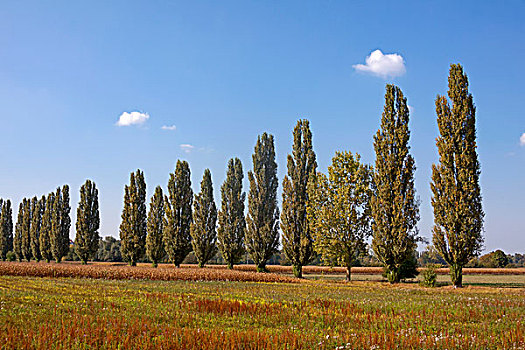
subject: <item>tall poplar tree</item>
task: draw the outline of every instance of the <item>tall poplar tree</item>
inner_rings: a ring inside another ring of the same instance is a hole
[[[76,233],[75,243],[74,245],[75,251],[83,264],[87,264],[87,260],[94,257],[98,250],[100,237],[98,232],[100,224],[99,206],[98,195],[98,190],[95,183],[90,180],[88,180],[80,187],[80,199],[77,210]]]
[[[130,185],[125,187],[124,206],[121,218],[122,218],[120,227],[121,249],[122,257],[132,266],[136,266],[137,261],[142,258],[145,252],[145,245],[147,232],[146,185],[143,172],[138,170],[134,173],[130,174]]]
[[[296,277],[302,278],[302,267],[310,262],[314,257],[313,241],[307,219],[306,205],[308,200],[307,189],[308,183],[310,176],[315,176],[315,172],[317,167],[316,156],[313,150],[312,135],[308,120],[299,120],[293,131],[293,147],[292,154],[288,155],[287,162],[288,174],[284,177],[283,184],[283,200],[281,218],[282,242],[285,255],[292,264],[293,268],[293,272]]]
[[[245,251],[244,243],[244,239],[246,228],[246,223],[244,214],[246,193],[242,191],[243,171],[241,160],[237,158],[229,160],[226,178],[221,187],[221,210],[218,215],[218,228],[217,232],[218,238],[218,246],[224,259],[227,264],[229,269],[233,269],[233,265],[240,261]]]
[[[214,200],[211,173],[209,169],[205,169],[201,185],[200,193],[195,195],[193,203],[193,222],[191,226],[192,245],[195,256],[198,262],[199,267],[203,267],[214,256],[217,251],[217,233],[216,229],[217,217],[217,208]]]
[[[157,267],[159,263],[165,254],[163,239],[163,229],[165,212],[164,207],[164,195],[161,187],[157,186],[154,194],[151,199],[147,223],[146,252],[154,267]]]
[[[316,252],[320,253],[324,262],[331,266],[338,265],[346,267],[346,278],[349,282],[351,278],[351,270],[358,258],[366,253],[366,240],[371,234],[370,200],[372,191],[371,186],[372,171],[370,167],[361,163],[359,153],[354,155],[350,152],[336,152],[331,165],[328,169],[328,177],[320,172],[315,176],[311,176],[308,187],[309,200],[307,206],[308,219],[312,232]]]
[[[482,199],[479,181],[480,173],[480,166],[476,150],[476,126],[475,109],[473,98],[468,89],[468,79],[460,64],[451,64],[448,82],[448,95],[452,103],[452,108],[445,96],[438,96],[435,103],[436,107],[437,120],[440,134],[436,141],[439,155],[439,164],[433,164],[431,189],[433,194],[432,203],[434,214],[433,243],[437,250],[450,267],[451,280],[455,287],[462,287],[462,269],[468,261],[479,254],[483,244],[482,234],[484,214],[482,207]]]
[[[3,201],[1,206],[0,225],[0,256],[2,260],[6,260],[7,256],[7,253],[13,249],[13,230],[12,211],[11,202],[8,198],[7,200]]]
[[[169,259],[175,266],[179,267],[182,262],[192,249],[191,240],[191,233],[193,192],[191,185],[191,175],[189,165],[186,161],[182,161],[178,160],[176,166],[175,173],[171,173],[168,185],[168,194],[165,198],[165,213],[166,213],[163,230],[164,247]]]
[[[21,246],[22,252],[23,257],[29,262],[33,256],[31,246],[31,225],[34,209],[36,205],[37,201],[36,197],[30,199],[24,199],[24,206],[22,226],[22,242]]]
[[[53,257],[57,263],[61,262],[63,257],[67,255],[69,251],[69,242],[70,244],[69,233],[71,224],[70,211],[71,209],[70,204],[69,187],[66,183],[62,188],[57,188],[54,198],[51,221],[50,244],[51,250]]]
[[[45,196],[42,196],[40,200],[37,201],[34,207],[31,223],[30,231],[31,243],[31,247],[32,255],[38,263],[42,258],[40,247],[40,237],[42,222],[43,213],[45,210],[46,201]]]
[[[250,186],[248,197],[248,207],[247,226],[245,242],[248,253],[255,264],[258,272],[267,272],[266,264],[273,254],[278,251],[279,241],[279,211],[277,203],[277,190],[278,186],[277,171],[277,164],[275,160],[274,136],[264,132],[258,139],[252,156],[253,166],[253,171],[249,171],[248,175]]]
[[[42,218],[42,223],[40,231],[39,243],[40,253],[43,259],[48,263],[53,259],[53,254],[51,248],[51,238],[53,226],[52,225],[55,196],[55,193],[52,192],[48,194],[46,199],[46,203]]]
[[[23,229],[24,213],[26,200],[25,197],[19,206],[17,217],[17,221],[15,227],[15,231],[13,241],[13,250],[19,262],[21,262],[24,258],[22,250],[22,233]]]
[[[381,121],[381,126],[374,138],[374,145],[376,156],[374,179],[374,194],[371,201],[373,220],[373,236],[372,247],[379,261],[383,264],[387,278],[392,283],[396,283],[403,279],[413,277],[417,274],[416,266],[414,262],[418,239],[417,223],[419,219],[419,201],[416,197],[416,192],[414,184],[414,173],[416,168],[414,158],[410,155],[408,143],[410,135],[409,126],[409,112],[406,99],[400,89],[393,85],[387,85],[386,89],[384,110]]]

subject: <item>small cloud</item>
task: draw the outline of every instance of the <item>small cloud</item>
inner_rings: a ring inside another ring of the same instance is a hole
[[[181,144],[180,146],[181,150],[185,152],[186,153],[191,153],[195,148],[196,147],[190,144]]]
[[[176,126],[174,125],[169,125],[171,126],[165,125],[164,125],[160,128],[163,130],[174,131],[176,130]]]
[[[520,138],[520,144],[521,146],[525,146],[525,133],[523,133]]]
[[[398,54],[383,54],[381,50],[375,50],[365,60],[366,64],[359,64],[353,65],[353,68],[358,71],[371,74],[385,79],[389,77],[393,78],[395,77],[404,75],[406,72],[406,70],[403,57]]]
[[[413,106],[409,105],[408,106],[408,107],[410,115],[413,115],[415,112],[415,108]]]
[[[149,114],[136,111],[130,113],[126,112],[122,113],[119,118],[119,119],[116,124],[117,126],[121,126],[140,125],[146,122],[147,119],[149,119]]]

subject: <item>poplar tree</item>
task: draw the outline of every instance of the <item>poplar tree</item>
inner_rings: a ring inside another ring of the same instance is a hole
[[[372,171],[370,167],[361,163],[359,153],[354,155],[350,152],[336,152],[331,165],[328,169],[328,177],[320,172],[315,176],[311,176],[308,187],[309,198],[307,208],[308,218],[316,252],[320,253],[324,262],[331,266],[338,265],[346,267],[346,280],[351,281],[351,269],[359,257],[367,253],[366,240],[371,234],[370,200],[372,192],[371,185]]]
[[[26,200],[25,197],[19,206],[17,217],[17,221],[15,227],[15,231],[13,241],[13,250],[19,262],[21,262],[24,257],[22,251],[22,238],[23,224],[25,205]]]
[[[275,158],[274,137],[264,132],[258,139],[252,156],[253,166],[253,171],[248,171],[248,178],[250,183],[250,187],[248,197],[248,207],[247,226],[245,242],[248,253],[255,264],[258,272],[267,272],[266,264],[273,254],[278,251],[279,241],[279,210],[277,204],[277,190],[278,186],[277,171],[277,165]]]
[[[22,233],[21,248],[23,257],[29,262],[33,256],[31,246],[31,227],[32,217],[37,201],[36,197],[30,199],[24,199],[23,204],[24,202],[24,207],[22,225]]]
[[[455,287],[462,287],[462,270],[466,263],[480,253],[483,243],[482,233],[484,216],[480,184],[479,185],[480,165],[476,150],[476,126],[475,109],[473,98],[468,89],[468,79],[460,64],[451,64],[448,82],[448,95],[452,104],[452,108],[445,96],[438,96],[435,103],[436,107],[437,121],[440,134],[436,141],[439,155],[439,164],[433,164],[431,189],[433,194],[432,203],[434,214],[433,243],[437,250],[450,267],[451,280]]]
[[[46,202],[45,196],[42,196],[40,200],[37,201],[34,207],[31,223],[30,231],[31,243],[31,247],[32,255],[38,263],[42,258],[40,247],[40,238],[42,222],[43,213],[45,210]]]
[[[148,258],[152,261],[153,267],[157,267],[162,258],[164,257],[165,253],[163,241],[163,229],[165,212],[164,207],[164,195],[161,187],[157,186],[154,194],[151,198],[147,224],[146,250]]]
[[[168,185],[168,196],[165,196],[165,213],[166,213],[163,230],[163,235],[164,247],[169,259],[175,266],[179,267],[182,262],[192,249],[191,240],[191,233],[193,192],[191,185],[191,175],[189,165],[186,161],[182,161],[178,160],[176,166],[175,173],[171,173]]]
[[[121,217],[122,221],[120,226],[121,252],[123,258],[132,266],[136,266],[137,261],[142,258],[145,252],[145,244],[147,232],[146,197],[146,185],[143,172],[138,170],[134,173],[130,173],[130,182],[129,186],[125,186],[124,206]]]
[[[218,228],[217,232],[218,238],[218,246],[224,259],[227,264],[229,269],[233,269],[233,265],[240,261],[245,251],[244,243],[244,239],[246,228],[246,223],[244,214],[246,193],[242,191],[243,170],[241,161],[237,158],[229,160],[226,178],[221,187],[221,210],[218,215]]]
[[[200,193],[196,194],[193,202],[193,222],[191,226],[192,247],[199,266],[202,268],[214,256],[217,251],[217,233],[216,229],[217,217],[217,208],[214,200],[211,173],[209,169],[205,169],[201,185]]]
[[[2,260],[6,260],[7,256],[7,253],[13,249],[13,228],[12,213],[11,202],[8,198],[7,200],[3,201],[1,206],[0,225],[0,256]]]
[[[283,197],[281,219],[282,241],[284,253],[293,266],[293,272],[296,277],[302,278],[302,267],[307,264],[315,257],[313,246],[313,242],[307,217],[306,206],[308,200],[307,189],[308,183],[310,176],[315,176],[315,172],[317,167],[316,156],[313,150],[312,137],[308,120],[299,120],[293,131],[293,147],[292,154],[288,155],[287,162],[288,174],[284,177],[283,184]]]
[[[40,253],[43,258],[48,264],[53,257],[51,246],[52,224],[55,194],[52,192],[47,195],[45,209],[42,216],[42,223],[40,231],[39,243]]]
[[[63,257],[67,255],[69,251],[69,233],[71,224],[70,211],[71,210],[70,206],[69,185],[65,185],[61,188],[57,188],[54,198],[51,219],[50,246],[53,257],[57,263],[61,262]]]
[[[98,190],[95,183],[90,180],[88,180],[80,187],[80,200],[77,209],[76,236],[74,246],[76,253],[82,262],[82,264],[87,264],[87,260],[94,257],[98,250],[100,237],[98,232],[100,224],[98,194]]]
[[[414,182],[415,163],[414,158],[410,155],[408,143],[410,135],[408,126],[409,120],[409,112],[406,99],[400,89],[393,85],[387,85],[386,90],[384,111],[382,115],[381,126],[374,138],[374,146],[376,157],[374,179],[374,194],[371,201],[373,220],[373,234],[372,247],[379,261],[383,264],[387,278],[392,283],[397,283],[402,279],[415,277],[417,273],[415,262],[415,254],[419,238],[416,225],[419,219],[419,201],[416,197]]]

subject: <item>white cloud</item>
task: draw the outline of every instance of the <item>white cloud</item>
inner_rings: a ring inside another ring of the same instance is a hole
[[[190,144],[181,144],[180,146],[181,150],[182,150],[186,153],[191,153],[194,149],[196,147]]]
[[[378,76],[385,79],[389,77],[393,78],[405,74],[406,70],[403,57],[398,54],[384,54],[379,50],[375,50],[365,60],[366,64],[359,64],[353,65],[353,68],[358,71]]]
[[[119,118],[119,119],[116,124],[117,126],[121,126],[140,125],[146,122],[147,119],[149,119],[149,114],[136,111],[130,113],[126,112],[122,113]]]
[[[169,125],[171,126],[165,125],[164,125],[160,128],[163,130],[175,131],[176,130],[176,126],[174,125]]]
[[[415,108],[413,106],[409,105],[408,106],[408,107],[410,115],[413,115],[415,112]]]
[[[525,133],[523,133],[520,138],[520,144],[521,146],[525,146]]]

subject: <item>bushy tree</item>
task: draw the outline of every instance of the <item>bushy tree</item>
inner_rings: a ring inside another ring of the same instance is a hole
[[[439,156],[439,164],[432,165],[432,204],[434,211],[433,244],[450,267],[452,284],[456,287],[462,287],[462,269],[471,259],[480,253],[483,243],[482,233],[484,214],[482,207],[481,189],[479,184],[480,168],[476,148],[476,119],[473,98],[468,89],[468,79],[461,65],[452,63],[448,81],[448,95],[452,103],[452,108],[444,95],[436,98],[436,112],[440,136],[436,140]]]
[[[42,222],[40,232],[39,241],[40,255],[48,264],[52,258],[53,260],[53,254],[51,248],[51,238],[53,226],[52,223],[55,198],[55,194],[52,192],[48,194],[46,199],[46,203],[44,211],[42,215]]]
[[[75,247],[75,252],[83,263],[81,264],[87,264],[87,260],[93,258],[98,250],[99,240],[100,240],[99,231],[100,221],[98,195],[98,190],[95,183],[90,180],[88,180],[80,187],[80,199],[77,210],[76,235],[74,247]]]
[[[308,223],[306,208],[308,198],[307,189],[309,178],[314,175],[317,167],[316,156],[313,150],[312,137],[308,120],[299,120],[294,128],[293,137],[294,137],[292,154],[288,155],[287,162],[288,172],[283,181],[283,199],[281,217],[281,223],[283,251],[293,267],[293,272],[296,277],[302,278],[302,267],[307,264],[315,257],[313,247],[313,241]]]
[[[417,223],[419,219],[419,201],[416,197],[414,181],[415,164],[414,159],[410,154],[408,144],[410,133],[408,126],[409,120],[409,112],[406,99],[398,87],[387,84],[386,89],[384,110],[381,121],[381,126],[374,138],[374,146],[376,157],[374,178],[374,192],[371,202],[373,221],[373,234],[372,247],[377,257],[384,267],[386,276],[391,283],[397,283],[402,279],[414,277],[418,273],[414,263],[418,239]]]
[[[217,251],[217,244],[216,246],[217,236],[216,226],[217,218],[217,208],[214,200],[211,173],[209,169],[205,169],[201,185],[201,191],[194,197],[193,206],[193,222],[191,225],[191,234],[193,251],[198,262],[199,267],[203,267],[214,256]]]
[[[142,258],[145,252],[145,244],[147,232],[146,197],[146,185],[143,172],[138,170],[134,173],[130,173],[130,184],[125,186],[124,206],[121,217],[122,219],[120,226],[121,250],[122,257],[132,266],[136,266],[137,261]]]
[[[38,263],[42,258],[40,247],[40,236],[42,223],[43,213],[45,211],[46,199],[43,195],[40,200],[38,200],[34,206],[32,216],[30,231],[31,245],[31,250],[34,258]],[[36,196],[35,198],[32,200],[36,200]]]
[[[163,230],[164,247],[169,259],[175,266],[179,267],[182,262],[192,249],[191,240],[191,233],[193,192],[191,185],[191,175],[189,165],[186,161],[182,161],[178,160],[176,166],[175,173],[171,173],[168,185],[168,196],[165,197],[165,213],[166,213]]]
[[[218,220],[219,224],[217,232],[218,238],[218,246],[225,261],[230,269],[233,269],[233,265],[240,261],[245,251],[244,244],[244,239],[246,228],[246,223],[244,214],[246,193],[242,191],[243,170],[241,161],[237,158],[229,160],[226,178],[221,188],[221,210],[218,215]]]
[[[277,164],[275,160],[275,155],[274,140],[273,136],[264,132],[258,139],[252,156],[253,164],[253,170],[248,173],[250,185],[248,197],[248,207],[247,226],[245,242],[248,253],[255,264],[258,272],[267,272],[266,263],[278,250],[279,242],[279,210],[277,204],[277,190],[278,186],[277,171]]]
[[[13,228],[12,213],[11,202],[8,198],[6,201],[2,200],[0,208],[1,209],[0,220],[0,258],[5,261],[7,257],[7,253],[13,249]]]
[[[339,265],[347,268],[346,278],[349,282],[351,278],[351,269],[359,257],[367,253],[366,239],[371,235],[370,199],[372,194],[371,185],[372,172],[370,167],[361,163],[359,154],[354,155],[350,152],[337,152],[332,160],[332,164],[328,169],[328,177],[321,173],[311,177],[308,187],[309,198],[307,207],[308,217],[314,241],[315,250],[322,255],[323,261],[331,266]]]
[[[163,239],[163,229],[165,212],[164,207],[164,195],[161,187],[157,186],[154,194],[151,198],[147,224],[146,252],[154,267],[157,267],[159,263],[165,254]]]
[[[121,241],[116,239],[111,236],[107,236],[103,239],[100,239],[99,248],[94,259],[98,261],[121,262],[122,258],[120,249],[121,245]]]
[[[25,197],[19,206],[17,217],[17,221],[15,227],[15,231],[13,241],[13,249],[17,259],[21,262],[24,257],[22,250],[23,223],[24,219],[24,212],[26,205],[26,200]]]
[[[56,262],[60,263],[64,257],[68,254],[70,241],[69,238],[69,234],[71,223],[70,212],[71,208],[70,205],[69,186],[65,185],[61,188],[57,188],[55,196],[54,196],[51,220],[50,245],[52,254]]]

